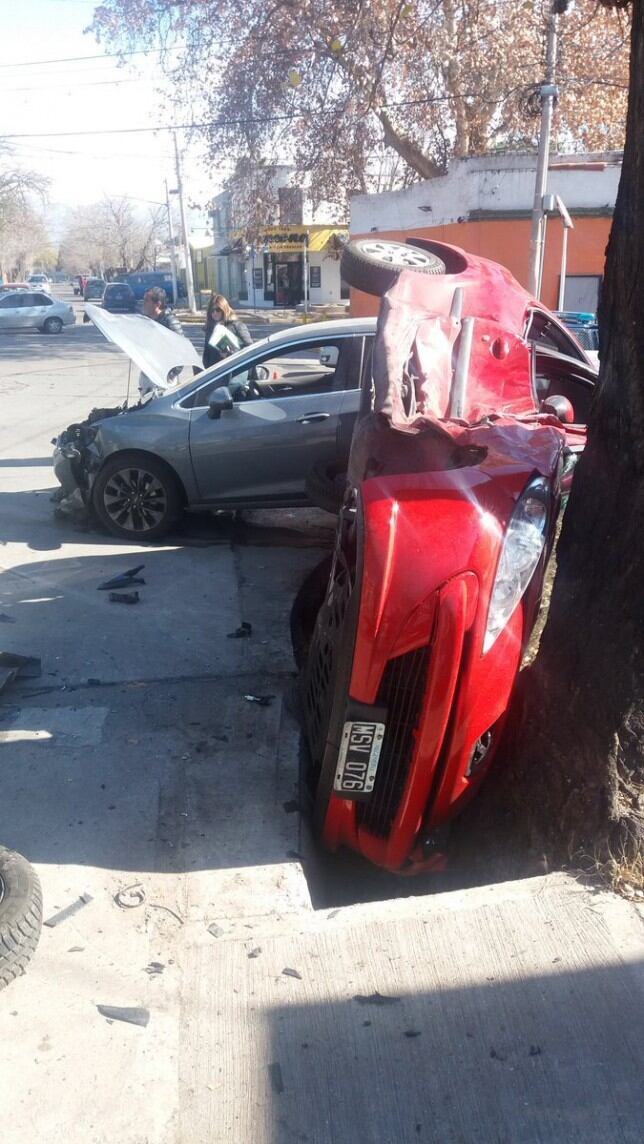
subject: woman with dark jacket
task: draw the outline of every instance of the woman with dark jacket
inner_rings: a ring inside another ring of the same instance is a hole
[[[205,340],[203,355],[203,364],[205,369],[234,352],[230,346],[219,347],[209,344],[216,325],[221,325],[232,334],[239,344],[240,348],[252,344],[252,339],[247,327],[244,323],[237,319],[231,306],[227,299],[222,294],[212,294],[209,304],[206,317]]]

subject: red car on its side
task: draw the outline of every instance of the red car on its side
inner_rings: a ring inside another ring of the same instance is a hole
[[[595,373],[575,339],[499,265],[438,243],[414,244],[413,269],[400,269],[393,243],[381,243],[375,255],[376,277],[384,289],[373,355],[373,385],[354,433],[346,498],[340,514],[331,572],[302,675],[304,718],[317,829],[329,849],[347,845],[387,870],[411,873],[441,864],[447,826],[477,788],[495,756],[524,648],[536,619],[562,493],[583,440]],[[344,250],[343,277],[362,289],[369,288],[367,242]],[[382,247],[389,248],[391,277],[382,274]]]

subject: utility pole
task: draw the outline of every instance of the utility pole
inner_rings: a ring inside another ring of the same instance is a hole
[[[166,198],[166,205],[168,221],[168,227],[170,247],[171,267],[174,299],[173,304],[176,305],[178,297],[176,258],[176,252],[174,230],[169,194],[168,182],[166,178],[165,182]]]
[[[189,308],[192,313],[197,313],[195,297],[193,275],[188,232],[187,219],[184,200],[180,156],[176,132],[173,132],[175,154],[177,185],[177,190],[179,201],[186,274],[186,283]]]
[[[534,197],[531,220],[530,255],[528,289],[533,296],[538,297],[544,251],[544,226],[543,197],[546,191],[553,111],[558,90],[556,84],[557,32],[558,15],[565,10],[567,4],[560,0],[553,0],[548,18],[546,48],[546,69],[545,82],[540,86],[541,115]]]

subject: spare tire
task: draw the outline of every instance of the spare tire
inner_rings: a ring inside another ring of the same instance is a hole
[[[427,250],[408,244],[373,237],[354,240],[343,248],[341,263],[341,277],[351,286],[371,295],[381,296],[395,283],[402,270],[411,270],[417,273],[433,275],[446,274],[445,264],[439,257]]]
[[[22,855],[0,846],[0,989],[4,988],[14,979],[24,973],[38,942],[42,921],[42,898],[40,885],[36,872]]]
[[[347,465],[338,463],[317,462],[309,471],[305,479],[306,494],[310,502],[316,506],[334,515],[338,514],[343,502],[347,478]]]

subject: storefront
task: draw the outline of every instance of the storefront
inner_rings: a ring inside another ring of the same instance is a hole
[[[311,306],[338,303],[348,297],[348,290],[340,279],[340,256],[343,243],[349,235],[346,229],[319,224],[266,227],[254,244],[243,246],[243,281],[239,297],[254,308],[275,307],[295,307],[308,302]],[[243,241],[241,233],[233,233],[233,239],[239,250]]]

